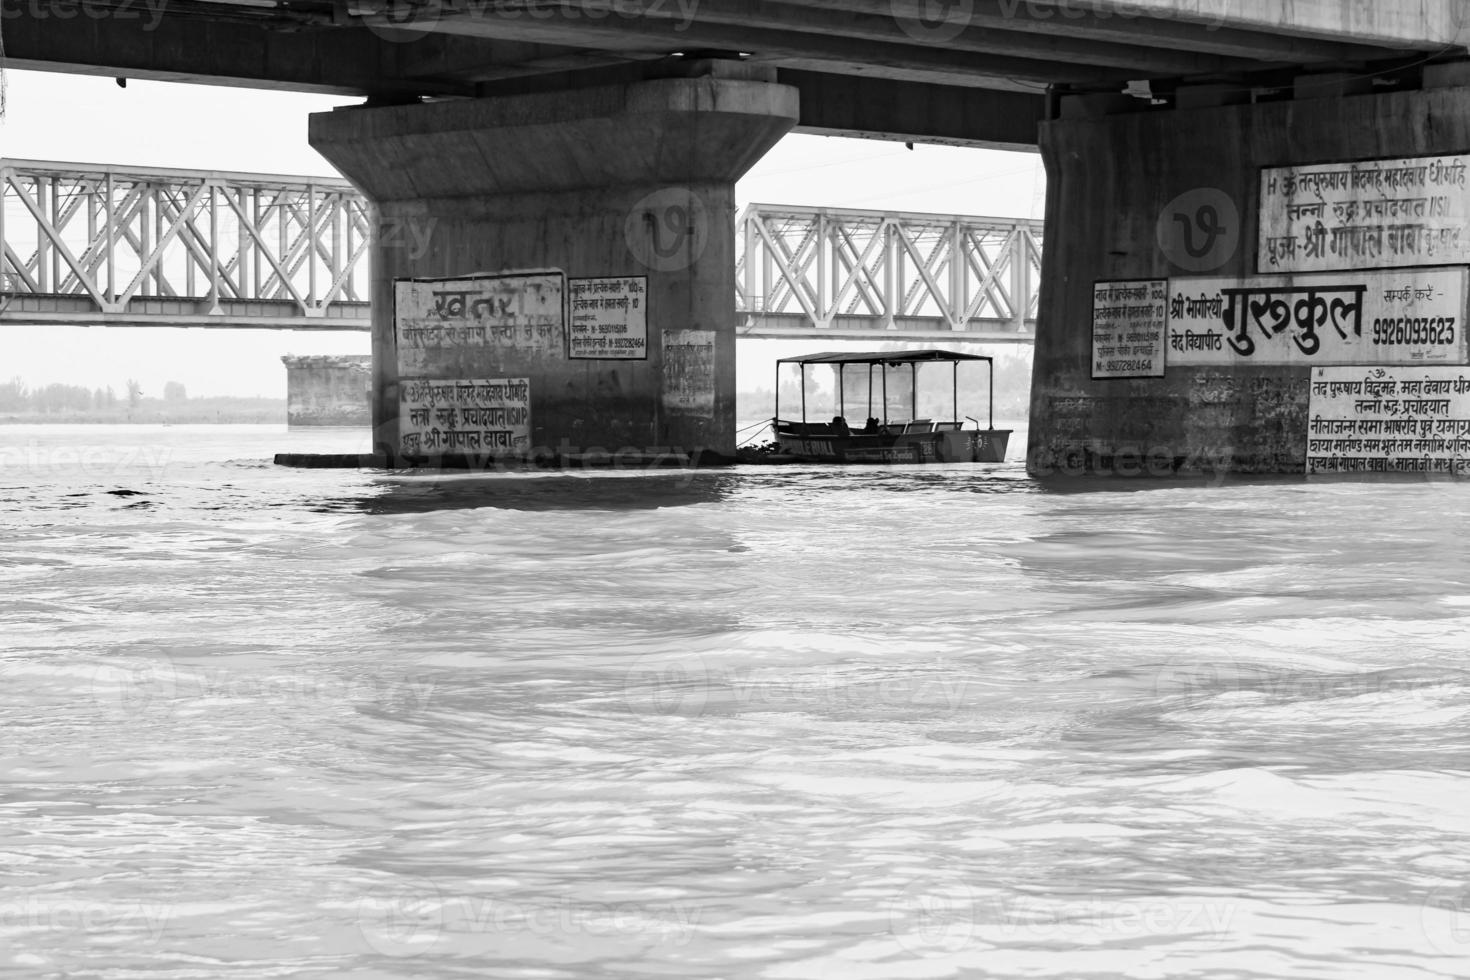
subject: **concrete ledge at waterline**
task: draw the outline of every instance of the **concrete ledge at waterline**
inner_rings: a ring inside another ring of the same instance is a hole
[[[695,467],[699,468],[725,466],[737,461],[732,458],[709,450],[699,450],[692,453],[677,450],[642,452],[613,452],[602,450],[593,450],[589,452],[561,454],[548,464],[554,468],[602,468],[625,469],[652,469],[673,467],[686,468]],[[532,465],[548,466],[547,459],[532,460]]]
[[[634,470],[672,468],[702,468],[727,466],[737,462],[735,458],[711,451],[619,452],[593,450],[586,452],[559,454],[531,459],[478,458],[462,456],[452,456],[396,460],[392,465],[384,454],[351,454],[279,453],[274,456],[274,465],[296,468],[329,469],[402,469],[459,471],[574,469],[607,469]]]
[[[279,453],[274,456],[274,465],[297,468],[328,469],[388,469],[388,459],[383,454],[361,453],[334,454],[294,453]]]

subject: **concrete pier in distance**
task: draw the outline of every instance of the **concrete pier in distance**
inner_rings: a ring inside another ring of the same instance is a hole
[[[371,355],[286,355],[281,358],[287,370],[287,418],[289,426],[371,426]]]

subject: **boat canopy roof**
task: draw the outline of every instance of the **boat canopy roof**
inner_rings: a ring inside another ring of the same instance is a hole
[[[888,365],[929,362],[993,361],[991,357],[937,349],[907,351],[853,352],[828,352],[778,359],[777,363],[818,364],[879,364]]]

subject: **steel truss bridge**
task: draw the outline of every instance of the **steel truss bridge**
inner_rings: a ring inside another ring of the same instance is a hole
[[[357,330],[370,329],[368,255],[375,236],[394,233],[379,226],[370,204],[345,180],[177,169],[122,167],[0,159],[0,324],[33,324]],[[737,334],[751,338],[834,337],[928,341],[1031,342],[1034,338],[1042,233],[1039,221],[894,212],[751,205],[741,214],[737,229]]]
[[[114,167],[8,159],[0,161],[0,323],[368,330],[368,254],[375,228],[367,203],[346,180],[158,168]]]
[[[751,337],[846,337],[896,340],[962,340],[1031,343],[1035,334],[1043,223],[1039,221],[880,211],[805,208],[755,204],[745,208],[737,229],[744,247],[737,251],[738,308],[744,313],[737,333]]]

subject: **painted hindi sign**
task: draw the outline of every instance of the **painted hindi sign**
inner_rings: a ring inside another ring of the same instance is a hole
[[[505,356],[529,357],[562,356],[565,346],[565,274],[554,270],[535,271],[432,280],[397,280],[394,284],[394,326],[400,375],[464,375],[498,367]]]
[[[1362,268],[1458,264],[1470,260],[1470,154],[1264,168],[1261,173],[1260,220],[1257,272],[1307,272]]]
[[[1387,270],[1241,279],[1219,278],[1178,278],[1169,283],[1168,360],[1170,365],[1301,364],[1306,365],[1460,363],[1466,360],[1465,320],[1469,269],[1459,268]]]
[[[1313,370],[1310,393],[1307,472],[1313,474],[1388,472],[1470,475],[1470,368],[1458,365],[1419,368],[1365,367],[1324,367]]]
[[[648,355],[647,342],[647,276],[569,279],[568,283],[570,313],[568,357],[575,359],[646,359]]]
[[[528,450],[530,441],[530,381],[526,378],[456,380],[404,379],[400,380],[399,430],[400,452],[408,456],[473,455],[488,456],[522,455]]]
[[[666,331],[663,335],[663,406],[670,414],[706,417],[713,417],[715,404],[715,331],[695,330]]]
[[[1092,331],[1092,378],[1163,377],[1165,368],[1164,342],[1169,285],[1167,280],[1136,280],[1132,281],[1099,281],[1094,284]]]

